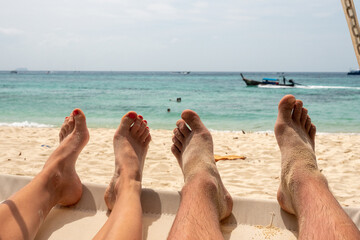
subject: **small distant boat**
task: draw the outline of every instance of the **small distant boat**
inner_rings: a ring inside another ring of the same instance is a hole
[[[351,70],[346,74],[349,75],[360,75],[360,70]]]
[[[295,87],[295,82],[291,79],[287,80],[284,75],[280,76],[282,77],[282,81],[281,83],[279,79],[271,78],[263,78],[262,81],[259,81],[245,78],[241,72],[240,74],[243,80],[246,84],[248,86],[268,85],[281,86]]]
[[[9,72],[12,74],[17,74],[26,72],[29,70],[26,68],[17,68]]]
[[[182,71],[180,72],[174,72],[172,73],[178,74],[187,75],[191,73],[190,71]]]

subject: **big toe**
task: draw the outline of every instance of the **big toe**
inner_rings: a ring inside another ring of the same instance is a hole
[[[200,119],[199,115],[195,112],[191,110],[184,110],[181,115],[181,118],[190,126],[191,130],[195,130],[205,128],[205,126]]]
[[[132,111],[131,111],[127,113],[122,117],[120,125],[118,130],[123,133],[125,131],[129,131],[132,124],[134,123],[138,116],[136,112]]]
[[[296,98],[292,95],[285,95],[280,101],[278,107],[278,119],[282,120],[287,121],[291,120],[292,112],[294,108],[296,100]]]
[[[83,131],[87,130],[86,119],[85,115],[82,110],[77,108],[72,113],[72,115],[75,121],[75,127],[77,131]]]

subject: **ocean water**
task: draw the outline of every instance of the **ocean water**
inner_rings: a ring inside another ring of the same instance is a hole
[[[286,73],[286,76],[301,84],[296,87],[247,87],[241,79],[239,72],[192,72],[187,75],[170,72],[36,72],[29,71],[13,74],[3,71],[0,75],[0,125],[33,126],[60,126],[66,116],[76,107],[81,108],[86,114],[89,127],[116,128],[123,114],[132,109],[145,117],[148,121],[150,127],[156,129],[173,129],[183,110],[188,109],[196,110],[209,129],[223,131],[272,131],[277,115],[277,104],[282,97],[287,94],[292,94],[297,98],[302,100],[319,132],[333,132],[360,133],[360,76],[348,76],[344,73]],[[278,77],[277,73],[254,72],[248,73],[244,72],[245,77],[259,80],[265,77]],[[176,98],[181,98],[181,102],[177,102]]]

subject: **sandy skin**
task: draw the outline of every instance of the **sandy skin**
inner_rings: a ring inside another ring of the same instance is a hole
[[[143,119],[143,117],[134,112],[127,112],[122,119],[120,124],[115,133],[113,141],[115,160],[115,170],[114,175],[107,189],[104,197],[107,205],[110,210],[112,209],[116,200],[116,196],[118,193],[118,189],[121,185],[121,181],[127,181],[132,180],[138,182],[141,186],[142,173],[145,159],[151,138],[147,125],[147,121]]]
[[[212,181],[216,187],[217,194],[216,199],[219,209],[219,214],[220,220],[225,218],[231,214],[232,206],[232,198],[223,184],[216,166],[214,158],[212,136],[200,119],[200,117],[193,110],[184,110],[181,116],[181,119],[176,122],[177,128],[174,129],[174,133],[172,151],[177,160],[183,172],[185,185],[190,182],[192,179],[202,175]],[[186,123],[190,126],[191,130],[187,127]]]
[[[151,138],[147,122],[143,117],[135,112],[129,112],[123,116],[120,124],[115,133],[113,140],[115,159],[115,173],[105,193],[104,198],[107,205],[111,212],[109,217],[104,225],[93,239],[104,239],[108,240],[115,239],[142,239],[142,208],[140,199],[141,193],[141,187],[142,173],[145,159]]]
[[[222,239],[223,237],[220,228],[220,221],[231,214],[233,202],[231,197],[223,184],[215,163],[213,151],[213,143],[211,134],[194,111],[190,110],[185,110],[176,124],[178,128],[174,128],[173,144],[171,149],[181,168],[184,176],[184,186],[181,192],[181,201],[179,209],[170,233],[168,239]]]
[[[278,107],[279,111],[277,120],[275,126],[275,133],[278,144],[280,148],[282,161],[281,166],[281,181],[277,195],[278,201],[282,209],[296,216],[298,221],[299,231],[299,239],[360,239],[360,232],[352,221],[347,215],[335,198],[329,189],[325,176],[319,172],[316,160],[315,151],[315,140],[316,128],[308,115],[308,110],[303,107],[303,103],[291,95],[287,95],[281,99]]]
[[[309,174],[322,178],[325,183],[327,181],[318,170],[315,153],[315,140],[316,128],[308,115],[308,110],[304,108],[302,102],[291,95],[287,95],[279,102],[279,112],[275,127],[275,134],[281,153],[282,158],[281,173],[281,182],[277,196],[279,203],[284,210],[292,214],[297,213],[294,208],[292,192],[297,187],[293,184],[298,182]]]

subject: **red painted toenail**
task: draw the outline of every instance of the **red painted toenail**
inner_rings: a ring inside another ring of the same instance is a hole
[[[142,119],[143,119],[143,116],[142,115],[138,115],[139,118]]]
[[[146,128],[149,129],[148,125]]]
[[[66,120],[70,117],[65,117],[65,121]]]
[[[138,116],[134,113],[132,112],[128,114],[128,117],[132,119],[134,119]]]
[[[147,121],[146,120],[142,120],[146,123],[144,124],[147,124]]]
[[[79,111],[78,110],[74,110],[73,113],[74,117],[75,116],[79,114]]]

